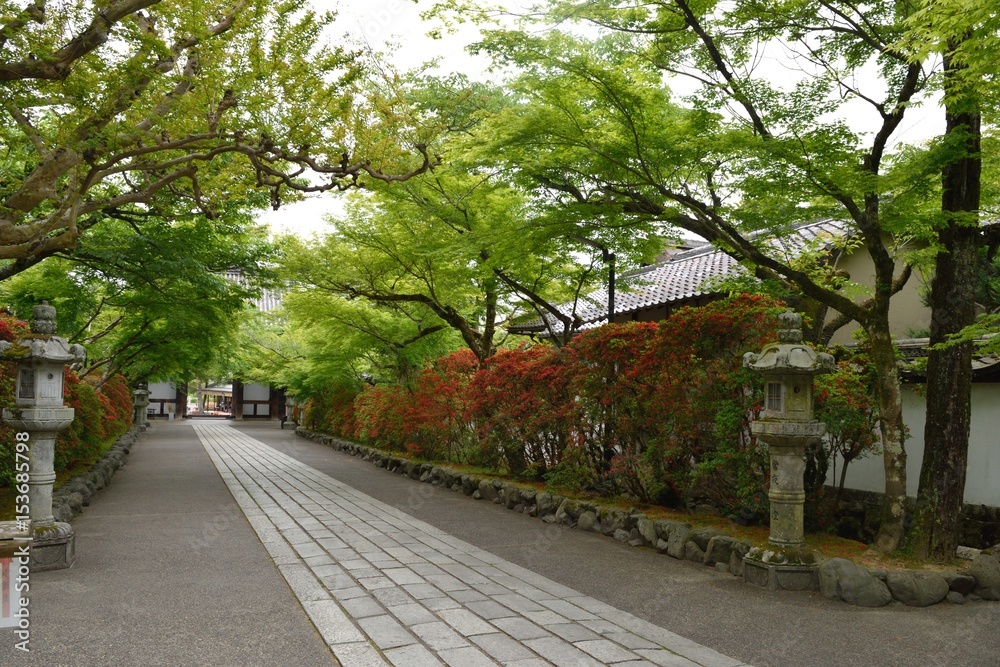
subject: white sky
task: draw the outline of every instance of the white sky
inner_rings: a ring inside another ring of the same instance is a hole
[[[397,67],[404,70],[414,68],[434,58],[440,58],[440,72],[459,71],[476,78],[483,76],[490,63],[486,58],[471,56],[464,48],[477,39],[478,33],[474,27],[467,25],[437,41],[426,35],[436,25],[421,21],[419,14],[433,4],[428,0],[416,3],[411,0],[312,0],[317,8],[337,8],[339,13],[337,31],[353,35],[365,41],[375,49],[385,51],[387,42],[397,44],[399,48],[392,52],[391,61]],[[324,215],[342,211],[343,194],[327,193],[262,214],[259,219],[269,224],[275,233],[292,233],[305,237],[327,231]],[[934,101],[925,102],[925,111],[911,109],[904,123],[894,134],[894,142],[919,142],[944,132],[944,120]],[[849,123],[857,129],[877,121],[871,108],[859,102],[847,108]],[[771,78],[778,80],[792,74],[777,52],[770,63],[764,62],[761,67],[772,72]],[[679,97],[689,91],[683,81],[676,81],[670,86]],[[532,0],[506,0],[507,7],[522,7],[532,5]]]
[[[393,51],[391,60],[399,69],[412,69],[435,58],[441,57],[440,71],[444,72],[459,71],[475,77],[482,76],[489,65],[488,59],[473,56],[465,52],[465,47],[477,39],[479,33],[470,26],[461,27],[458,33],[436,40],[426,36],[436,24],[423,22],[419,15],[432,4],[425,0],[415,3],[411,0],[313,0],[317,8],[338,8],[338,28],[365,41],[376,50],[384,50],[387,43],[397,43],[399,48]],[[325,214],[342,211],[343,193],[327,193],[293,204],[285,205],[278,211],[266,211],[258,219],[269,224],[275,233],[292,233],[306,237],[326,231],[328,225],[322,220]]]

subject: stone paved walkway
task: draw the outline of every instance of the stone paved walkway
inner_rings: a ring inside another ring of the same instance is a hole
[[[511,667],[558,666],[672,666],[738,667],[742,663],[564,586],[457,539],[281,453],[226,424],[202,423],[193,426],[228,487],[289,585],[338,660],[345,666],[391,665],[406,667],[446,664],[455,667],[503,664]]]

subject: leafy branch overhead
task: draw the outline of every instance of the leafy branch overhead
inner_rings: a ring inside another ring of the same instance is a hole
[[[163,0],[126,0],[108,5],[92,2],[46,4],[39,1],[24,9],[7,0],[0,2],[0,115],[0,153],[4,166],[0,187],[0,260],[0,278],[11,276],[52,254],[74,248],[83,233],[106,217],[154,215],[165,199],[186,201],[190,211],[210,215],[235,189],[266,188],[275,207],[298,193],[349,189],[373,181],[398,181],[426,171],[436,161],[428,147],[436,128],[416,122],[407,111],[406,101],[391,79],[378,80],[363,51],[325,43],[333,13],[315,13],[306,2],[271,3],[260,0],[238,0],[208,11],[203,5]]]

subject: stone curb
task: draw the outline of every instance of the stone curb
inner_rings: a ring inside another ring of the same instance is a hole
[[[140,431],[138,427],[132,427],[118,438],[109,450],[85,473],[76,475],[53,491],[52,499],[53,513],[57,521],[68,523],[83,511],[83,507],[89,506],[91,499],[96,492],[108,486],[116,472],[126,464],[127,458],[139,435]]]
[[[714,527],[693,528],[689,523],[650,519],[641,512],[623,510],[588,501],[578,501],[498,479],[466,474],[439,465],[417,462],[370,447],[299,427],[296,435],[353,455],[389,471],[481,500],[486,500],[543,521],[603,534],[634,547],[648,547],[676,559],[693,561],[737,577],[743,577],[743,558],[752,547],[750,543],[736,539]],[[846,559],[834,558],[818,564],[819,591],[826,597],[865,607],[881,607],[895,600],[909,606],[923,607],[946,601],[955,604],[987,600],[1000,601],[1000,545],[980,552],[965,573],[912,570],[869,570]]]

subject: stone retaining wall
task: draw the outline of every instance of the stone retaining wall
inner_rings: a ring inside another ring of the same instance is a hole
[[[838,533],[845,537],[869,542],[878,531],[881,519],[884,495],[880,493],[845,488],[841,510],[838,514]],[[960,544],[981,549],[1000,543],[1000,508],[966,503],[963,507],[960,534]],[[912,516],[916,500],[908,497],[908,516]],[[828,493],[836,493],[835,489],[828,487]]]
[[[510,510],[538,518],[547,523],[556,523],[582,530],[600,533],[632,546],[650,548],[674,558],[692,561],[738,577],[743,577],[745,556],[751,548],[751,543],[733,538],[720,529],[709,527],[695,528],[689,523],[650,519],[641,512],[610,507],[598,503],[576,500],[497,479],[466,474],[442,466],[412,461],[380,450],[298,427],[297,435],[361,458],[389,471],[481,500],[503,505]],[[1000,545],[979,554],[965,572],[893,571],[869,570],[849,560],[835,558],[822,562],[818,568],[819,589],[824,596],[861,606],[883,606],[894,600],[910,606],[926,606],[944,601],[959,604],[969,601],[1000,600]]]
[[[96,492],[106,487],[116,472],[125,465],[128,455],[140,432],[138,427],[134,427],[122,435],[108,451],[85,473],[76,475],[53,491],[52,497],[53,513],[57,521],[68,523],[76,516],[82,512],[82,508],[90,504],[90,500]]]

